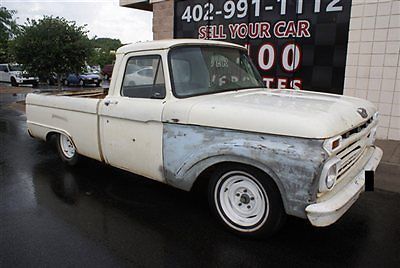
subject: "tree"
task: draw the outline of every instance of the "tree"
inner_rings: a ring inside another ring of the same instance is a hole
[[[92,52],[93,49],[87,36],[87,31],[84,26],[77,26],[75,22],[66,20],[59,17],[45,16],[41,19],[37,20],[28,20],[26,24],[21,28],[21,33],[17,36],[13,42],[12,48],[17,62],[23,64],[25,68],[31,73],[40,77],[47,77],[52,73],[56,73],[58,81],[59,88],[61,88],[61,75],[70,72],[79,72]]]
[[[8,10],[8,9],[4,7],[0,7],[0,62],[9,62],[11,59],[9,52],[9,42],[18,34],[19,30],[19,25],[17,24],[15,19],[13,18],[17,11],[13,10]]]
[[[102,67],[107,64],[112,64],[115,59],[115,53],[112,52],[115,51],[120,47],[123,45],[119,39],[104,38],[100,38],[94,37],[96,38],[91,39],[92,46],[94,47],[94,51],[92,55],[88,60],[89,65],[99,65]]]

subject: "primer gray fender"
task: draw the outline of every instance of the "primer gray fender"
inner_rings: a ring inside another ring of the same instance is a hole
[[[253,166],[262,170],[274,180],[280,191],[286,212],[299,217],[306,217],[304,208],[315,200],[320,170],[325,159],[326,155],[322,148],[322,141],[290,137],[243,132],[235,130],[230,130],[198,126],[173,124],[164,124],[163,143],[164,170],[167,183],[175,187],[185,190],[190,190],[197,177],[207,168],[221,162],[237,162]]]

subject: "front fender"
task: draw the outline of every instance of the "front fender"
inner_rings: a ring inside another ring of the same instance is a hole
[[[321,165],[326,156],[322,149],[322,141],[281,136],[252,133],[230,130],[196,126],[173,124],[164,124],[163,145],[164,169],[167,183],[183,190],[190,190],[197,177],[207,168],[222,162],[236,162],[256,167],[262,170],[274,180],[280,191],[286,210],[289,214],[305,217],[304,210],[305,206],[315,199],[316,193],[316,179],[320,171]]]

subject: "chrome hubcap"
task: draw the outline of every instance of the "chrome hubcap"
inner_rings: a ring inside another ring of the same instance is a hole
[[[60,145],[63,153],[65,157],[70,158],[71,158],[75,155],[75,151],[76,151],[74,146],[71,140],[66,136],[61,134],[60,137]]]
[[[252,175],[242,171],[234,171],[226,173],[222,176],[217,185],[215,193],[215,199],[218,211],[220,215],[227,224],[234,228],[242,231],[243,228],[254,231],[259,228],[266,219],[269,212],[269,202],[266,194],[263,188]]]

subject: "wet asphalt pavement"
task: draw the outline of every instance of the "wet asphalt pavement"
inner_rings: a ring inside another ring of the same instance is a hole
[[[231,234],[215,221],[208,210],[206,199],[178,190],[87,159],[78,167],[68,168],[60,161],[51,145],[31,138],[27,135],[24,115],[7,107],[8,103],[23,99],[23,95],[1,94],[0,102],[0,267],[40,266],[151,267],[252,267],[283,266],[337,266],[398,267],[400,263],[400,194],[381,191],[363,194],[357,203],[333,226],[319,229],[300,219],[290,218],[280,233],[267,240],[261,241],[246,240]]]

